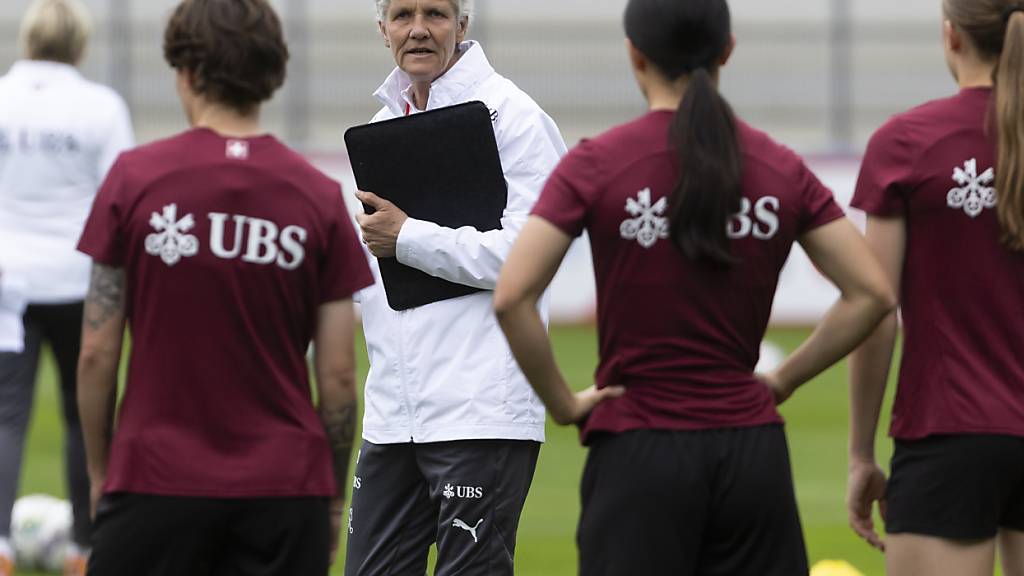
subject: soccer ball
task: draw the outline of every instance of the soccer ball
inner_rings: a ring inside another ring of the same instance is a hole
[[[69,502],[46,495],[31,495],[20,498],[15,502],[12,512],[11,541],[14,551],[17,566],[22,569],[61,573],[70,538],[72,523],[72,510]]]
[[[824,560],[815,565],[812,569],[810,576],[862,576],[864,575],[846,561]]]
[[[765,339],[760,346],[760,358],[754,372],[763,374],[771,372],[781,365],[786,358],[786,352],[777,345]]]

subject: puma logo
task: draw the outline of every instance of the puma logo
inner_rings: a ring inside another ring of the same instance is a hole
[[[460,519],[456,518],[453,522],[453,526],[464,530],[470,532],[476,544],[478,542],[478,538],[476,530],[484,520],[480,519],[475,526],[471,527]]]

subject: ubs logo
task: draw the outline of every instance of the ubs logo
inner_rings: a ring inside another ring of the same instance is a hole
[[[448,482],[442,494],[445,498],[450,500],[451,498],[456,497],[462,499],[483,499],[483,491],[482,487],[459,486],[454,486]]]
[[[240,215],[230,215],[223,213],[209,213],[210,226],[209,247],[215,257],[227,260],[241,259],[246,262],[264,265],[275,264],[284,270],[294,270],[300,267],[305,258],[305,243],[308,237],[307,229],[294,225],[282,227],[271,221]],[[145,248],[148,254],[160,257],[169,266],[173,266],[184,258],[195,256],[200,248],[200,241],[194,234],[187,234],[197,225],[192,213],[178,218],[178,206],[173,203],[164,207],[161,213],[152,213],[149,223],[155,232],[145,237]]]

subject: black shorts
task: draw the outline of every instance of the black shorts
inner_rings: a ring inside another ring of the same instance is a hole
[[[665,431],[643,430],[596,437],[591,445],[582,481],[582,508],[578,536],[581,576],[669,575],[676,576],[806,576],[809,568],[793,487],[787,444],[781,424],[762,427],[700,431]]]
[[[326,576],[329,568],[330,530],[328,498],[212,499],[184,497],[169,497],[119,493],[104,496],[98,507],[87,574],[94,576]]]
[[[995,537],[1001,527],[1024,532],[1024,438],[992,435],[939,435],[911,441],[896,440],[887,490],[887,508],[886,531],[890,533],[908,533],[962,540],[982,540]]]

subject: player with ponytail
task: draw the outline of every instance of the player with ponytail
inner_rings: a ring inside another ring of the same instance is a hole
[[[495,295],[495,308],[512,350],[532,385],[559,424],[577,423],[590,450],[582,484],[582,513],[578,537],[581,574],[791,576],[808,571],[782,422],[775,404],[854,348],[892,307],[896,298],[859,233],[799,157],[736,117],[718,88],[719,73],[735,47],[726,0],[630,0],[624,17],[632,70],[649,104],[649,113],[578,145],[555,170],[506,264]],[[574,395],[557,368],[537,305],[572,241],[586,229],[590,237],[597,281],[600,357],[595,386]],[[843,294],[811,337],[772,374],[754,374],[781,269],[797,241]]]
[[[896,576],[915,574],[992,575],[998,543],[1006,575],[1024,576],[1024,358],[1020,346],[1024,325],[1024,0],[944,0],[944,46],[949,67],[961,90],[954,96],[933,101],[891,118],[872,138],[865,156],[853,204],[868,213],[867,239],[899,294],[904,346],[890,430],[896,444],[888,482],[874,457],[875,433],[899,324],[894,312],[852,357],[849,511],[852,528],[876,547],[887,550],[887,573]],[[873,529],[873,502],[879,501],[888,535],[884,542]]]

